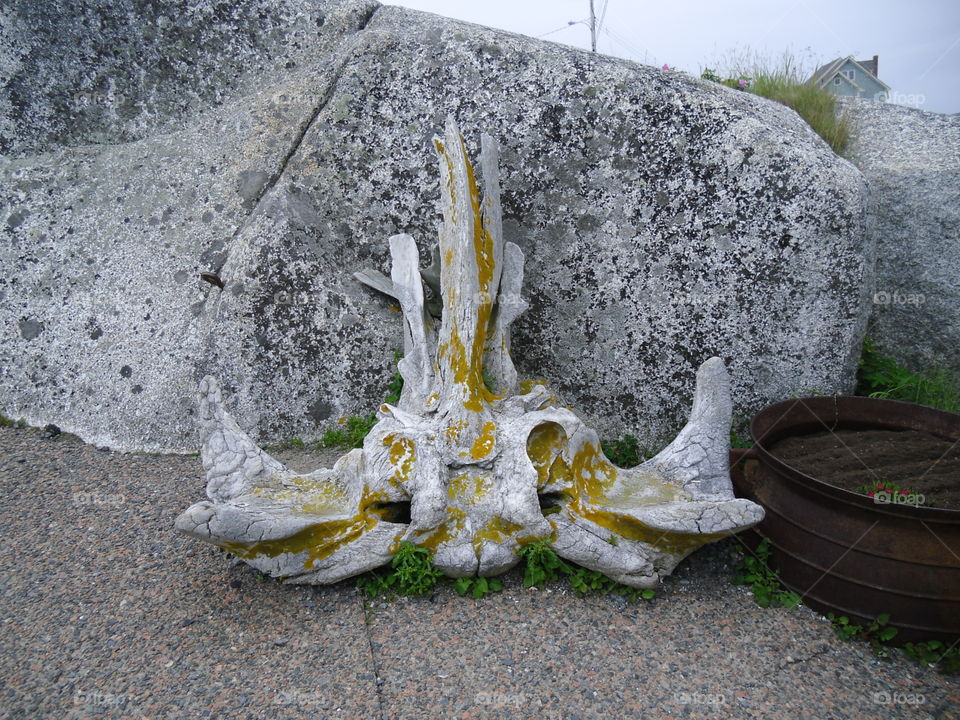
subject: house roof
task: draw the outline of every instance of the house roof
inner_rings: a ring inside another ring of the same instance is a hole
[[[877,78],[875,73],[871,69],[875,70],[876,66],[873,60],[865,61],[862,62],[854,60],[852,56],[838,58],[823,65],[817,69],[808,81],[810,83],[822,87],[826,86],[837,74],[843,65],[848,61],[870,76],[887,91],[891,88],[885,83]],[[839,76],[843,78],[859,91],[863,91],[859,86],[844,75]]]

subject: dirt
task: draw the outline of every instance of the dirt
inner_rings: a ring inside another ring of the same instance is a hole
[[[859,430],[837,430],[787,438],[772,446],[771,453],[799,471],[832,485],[855,492],[864,485],[892,484],[916,496],[910,504],[960,510],[960,441],[945,440],[929,434],[915,431]]]

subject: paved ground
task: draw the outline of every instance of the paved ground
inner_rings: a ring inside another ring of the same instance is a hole
[[[349,582],[319,589],[285,586],[232,563],[218,550],[173,533],[174,516],[203,496],[202,468],[198,457],[117,454],[97,450],[68,436],[44,440],[38,431],[4,429],[0,431],[0,561],[0,718],[269,718],[422,719],[447,718],[539,718],[561,720],[597,718],[960,718],[960,684],[897,655],[891,663],[879,662],[864,646],[839,642],[826,622],[812,612],[757,608],[747,590],[729,584],[737,543],[731,540],[699,551],[684,564],[653,601],[630,604],[617,597],[578,598],[560,585],[545,590],[525,589],[517,572],[506,576],[504,591],[479,601],[462,598],[445,586],[432,597],[367,603]]]

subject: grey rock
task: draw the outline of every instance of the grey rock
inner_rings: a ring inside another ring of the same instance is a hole
[[[694,372],[705,359],[718,355],[729,368],[737,416],[794,393],[851,389],[872,288],[873,249],[864,232],[862,176],[834,153],[790,110],[769,101],[674,73],[399,8],[347,5],[329,13],[317,41],[287,50],[297,32],[272,38],[278,54],[298,52],[295,69],[257,68],[241,48],[227,54],[242,68],[217,108],[192,72],[174,75],[159,97],[196,97],[194,104],[156,102],[125,125],[90,118],[69,142],[122,142],[66,148],[54,143],[44,112],[16,116],[17,149],[44,148],[45,154],[0,158],[0,205],[22,214],[1,226],[5,301],[0,312],[0,408],[37,426],[53,420],[87,440],[121,449],[190,451],[198,441],[191,397],[207,373],[221,378],[231,413],[256,442],[315,437],[340,417],[369,413],[382,400],[403,335],[401,317],[351,274],[389,268],[386,238],[408,232],[424,257],[436,225],[437,169],[429,160],[431,136],[451,113],[466,127],[484,127],[499,141],[504,237],[527,257],[527,310],[514,324],[512,355],[519,378],[546,378],[602,436],[633,432],[646,446],[661,446],[681,428],[692,398]],[[17,323],[28,318],[45,329],[30,341],[22,336]],[[198,279],[201,272],[215,273],[225,281],[222,290]],[[124,364],[135,370],[132,378],[118,376]]]
[[[851,100],[843,104],[854,129],[849,155],[869,181],[871,231],[877,247],[877,277],[869,333],[881,350],[914,370],[945,368],[960,375],[960,114],[946,115],[890,104]]]

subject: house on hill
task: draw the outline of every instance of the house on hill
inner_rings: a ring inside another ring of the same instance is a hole
[[[808,81],[839,96],[856,97],[885,102],[890,91],[890,87],[878,79],[878,56],[874,55],[871,60],[857,61],[851,56],[836,59],[820,67]]]

